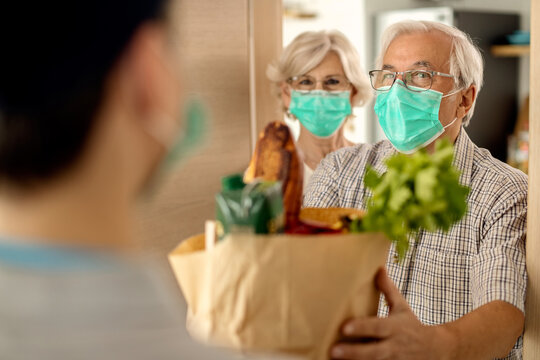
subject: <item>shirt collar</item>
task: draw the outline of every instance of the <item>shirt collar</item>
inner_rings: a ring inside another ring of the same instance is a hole
[[[472,170],[474,157],[475,145],[469,137],[464,128],[462,127],[454,145],[454,159],[453,163],[456,168],[461,172],[460,179],[460,183],[465,186],[470,186],[472,175]]]
[[[47,246],[31,243],[18,243],[0,238],[0,266],[5,266],[35,270],[83,270],[108,269],[113,264],[111,256],[97,251],[88,250],[59,246]]]
[[[469,137],[464,128],[462,126],[454,145],[454,159],[453,164],[460,172],[460,183],[464,186],[470,186],[472,175],[472,170],[474,157],[475,145]],[[387,146],[386,154],[383,160],[373,165],[373,167],[379,174],[383,174],[388,170],[384,160],[398,152],[396,151],[389,141],[385,141],[385,145]]]

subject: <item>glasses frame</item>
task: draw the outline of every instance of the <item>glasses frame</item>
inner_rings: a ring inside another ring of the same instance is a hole
[[[323,80],[318,80],[313,77],[314,76],[306,75],[301,75],[290,77],[287,81],[287,82],[294,90],[307,91],[315,90],[319,82],[323,82],[323,90],[330,91],[341,91],[350,89],[352,86],[352,84],[345,75],[335,74],[337,75],[330,75],[326,76]],[[333,90],[328,88],[324,86],[324,81],[328,79],[329,78],[335,77],[338,76],[343,77],[346,81],[347,86],[345,88],[341,89],[335,89]],[[308,77],[314,80],[314,84],[313,88],[309,89],[294,89],[292,82],[300,78],[303,77]]]
[[[433,76],[441,76],[449,78],[455,78],[455,76],[450,74],[429,70],[410,70],[399,72],[394,72],[387,70],[382,69],[380,70],[373,70],[369,71],[370,81],[371,86],[375,91],[380,92],[386,92],[390,90],[393,86],[395,82],[398,77],[398,75],[402,75],[403,80],[402,80],[406,88],[411,91],[416,92],[421,92],[426,91],[431,89],[433,84]],[[429,88],[423,88],[419,91],[417,86],[416,89],[411,88],[408,86],[407,75],[415,72],[420,72],[430,74],[431,78],[431,82]],[[392,83],[389,88],[384,90],[378,89],[373,85],[373,81],[374,75],[381,72],[385,72],[389,74],[393,74],[394,78]]]

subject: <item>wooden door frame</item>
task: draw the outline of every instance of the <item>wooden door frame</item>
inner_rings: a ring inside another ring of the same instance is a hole
[[[270,0],[248,0],[249,17],[249,46],[250,68],[250,106],[251,128],[251,148],[253,152],[258,135],[267,123],[277,120],[281,120],[282,114],[278,97],[272,90],[272,86],[266,75],[266,70],[269,63],[276,61],[281,54],[282,48],[282,1]]]
[[[527,242],[526,246],[528,281],[526,308],[526,317],[524,341],[524,359],[529,360],[540,359],[540,261],[538,257],[540,253],[540,83],[533,80],[540,79],[540,1],[531,0],[531,41],[530,64],[530,107],[530,129],[529,166],[529,190],[528,197]]]

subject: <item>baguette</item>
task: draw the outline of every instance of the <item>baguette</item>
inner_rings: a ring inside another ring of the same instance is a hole
[[[282,182],[283,201],[285,213],[285,227],[287,228],[295,225],[298,221],[302,200],[303,174],[303,165],[295,145],[291,132],[287,125],[279,122],[272,122],[267,125],[264,130],[259,136],[254,152],[247,170],[244,175],[244,182],[249,183],[258,178],[268,181],[278,181]]]

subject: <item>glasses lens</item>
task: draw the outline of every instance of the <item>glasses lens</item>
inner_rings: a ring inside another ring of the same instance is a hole
[[[298,90],[314,90],[317,86],[317,82],[321,82],[324,90],[333,91],[345,90],[350,87],[350,83],[346,77],[342,75],[335,75],[327,77],[323,80],[318,81],[314,77],[307,75],[300,76],[291,78],[290,83],[293,89]]]
[[[404,77],[405,83],[410,89],[414,91],[421,91],[430,89],[432,84],[432,76],[430,72],[419,70],[414,71],[410,71],[406,72]],[[410,87],[415,87],[411,89]]]
[[[346,77],[341,75],[335,75],[333,76],[327,77],[323,82],[323,88],[326,90],[335,91],[344,90],[350,87],[350,83]]]
[[[370,72],[370,76],[371,84],[374,89],[378,91],[386,91],[390,89],[394,82],[396,77],[395,73],[383,70],[375,70]]]
[[[316,81],[313,77],[309,76],[298,76],[300,77],[296,77],[292,78],[291,82],[291,86],[296,90],[311,90],[315,88],[316,86]]]

